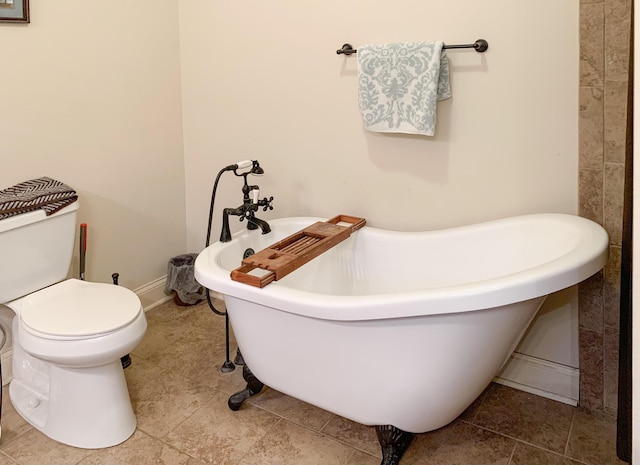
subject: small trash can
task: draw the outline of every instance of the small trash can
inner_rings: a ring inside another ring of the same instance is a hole
[[[167,275],[167,279],[164,292],[168,294],[174,293],[174,302],[178,305],[183,306],[194,305],[202,301],[205,297],[205,290],[196,280],[194,274],[194,267],[196,258],[198,254],[194,253],[189,253],[176,256],[170,259],[168,263]]]

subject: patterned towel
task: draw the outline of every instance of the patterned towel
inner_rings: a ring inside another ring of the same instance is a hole
[[[416,134],[431,136],[435,134],[436,118],[436,102],[451,97],[448,59],[441,40],[435,42],[415,42],[360,46],[357,51],[359,79],[359,105],[365,128],[371,131]]]
[[[44,210],[47,216],[76,201],[78,197],[75,191],[68,186],[60,182],[47,177],[40,178],[26,181],[0,191],[0,220],[5,218],[40,209]]]

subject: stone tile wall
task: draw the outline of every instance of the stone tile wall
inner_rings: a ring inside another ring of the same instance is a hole
[[[617,408],[617,390],[620,278],[626,118],[629,53],[630,21],[632,0],[580,0],[580,74],[579,209],[580,215],[592,219],[605,227],[610,236],[610,260],[603,271],[581,285],[579,289],[580,391],[580,405],[588,409],[615,413]]]

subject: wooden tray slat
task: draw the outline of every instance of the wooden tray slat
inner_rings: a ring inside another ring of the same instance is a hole
[[[231,278],[236,281],[262,288],[268,284],[285,276],[349,237],[351,233],[363,227],[366,223],[365,219],[346,215],[339,215],[325,222],[318,222],[302,230],[297,232],[261,251],[244,259],[241,266],[231,272]],[[265,270],[265,273],[250,274],[257,269]],[[347,223],[347,226],[338,223]]]

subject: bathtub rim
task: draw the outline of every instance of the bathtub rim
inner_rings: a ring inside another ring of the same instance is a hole
[[[474,228],[488,228],[504,223],[539,219],[570,222],[586,232],[571,251],[539,266],[508,275],[467,284],[400,293],[361,295],[329,295],[300,290],[287,286],[285,281],[276,281],[261,289],[231,280],[230,271],[221,267],[215,258],[219,251],[233,244],[238,238],[260,232],[244,230],[234,233],[232,242],[224,243],[217,242],[209,246],[198,255],[195,265],[195,278],[204,286],[214,291],[290,313],[327,320],[350,321],[372,320],[478,310],[502,306],[539,297],[573,286],[595,274],[605,266],[608,256],[608,235],[602,227],[593,221],[574,215],[559,213],[541,213],[516,216],[434,231],[400,232],[366,226],[362,229],[397,235],[443,234]],[[280,218],[269,222],[274,230],[279,224],[294,222],[307,225],[325,218],[300,216]]]

